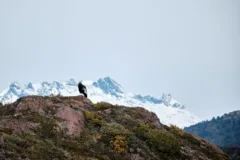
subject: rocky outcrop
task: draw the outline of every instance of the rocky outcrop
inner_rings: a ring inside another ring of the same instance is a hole
[[[68,135],[76,135],[80,133],[83,129],[85,124],[85,120],[84,116],[83,111],[90,107],[91,101],[81,96],[77,97],[52,97],[48,98],[36,96],[30,96],[22,98],[13,104],[9,106],[7,105],[1,108],[3,110],[8,110],[8,106],[9,107],[14,110],[11,117],[4,119],[0,121],[0,128],[3,128],[7,130],[11,130],[14,132],[22,132],[33,128],[39,125],[30,121],[28,122],[21,120],[28,118],[29,115],[33,114],[37,114],[41,116],[48,116],[58,118],[62,120],[58,124],[62,129],[66,129]],[[18,119],[12,119],[16,117]]]
[[[156,114],[152,113],[141,107],[129,107],[114,105],[105,102],[94,104],[88,99],[82,96],[67,97],[55,96],[50,97],[28,96],[20,99],[13,104],[5,105],[0,107],[0,159],[22,159],[37,160],[46,159],[73,160],[77,159],[90,160],[111,160],[157,160],[162,159],[183,160],[203,160],[216,159],[227,160],[229,159],[223,151],[213,144],[196,136],[186,133],[181,129],[175,126],[166,126],[162,124]]]

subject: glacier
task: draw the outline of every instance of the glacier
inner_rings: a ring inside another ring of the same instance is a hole
[[[130,107],[142,107],[150,111],[155,113],[159,118],[161,122],[166,125],[176,125],[181,128],[187,127],[191,125],[195,124],[201,121],[201,119],[186,109],[184,105],[183,105],[172,97],[171,94],[163,94],[161,98],[156,98],[152,96],[148,95],[143,96],[139,94],[125,92],[123,87],[113,79],[109,77],[104,77],[106,78],[101,78],[96,81],[83,81],[82,83],[87,87],[88,97],[93,103],[104,101],[113,104],[122,105]],[[10,84],[8,88],[0,92],[0,102],[4,104],[13,103],[18,99],[22,97],[30,95],[47,96],[53,95],[72,96],[76,96],[81,94],[78,92],[77,83],[73,78],[62,82],[55,81],[51,82],[46,82],[34,83],[34,84],[30,82],[26,85],[22,86],[16,81]]]

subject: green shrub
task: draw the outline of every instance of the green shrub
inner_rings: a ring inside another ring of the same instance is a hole
[[[105,147],[103,148],[105,151],[105,153],[109,152],[109,149],[114,149],[112,150],[118,153],[124,153],[128,151],[128,144],[129,140],[133,135],[133,133],[126,129],[121,125],[116,123],[110,123],[112,124],[108,124],[102,127],[100,131],[101,135],[102,135],[100,139],[100,143],[103,143]]]
[[[58,125],[58,121],[57,120],[53,118],[49,118],[38,115],[31,117],[27,117],[31,119],[32,119],[33,122],[36,122],[40,124],[39,126],[33,129],[33,130],[39,138],[43,140],[50,139],[54,141],[54,143],[58,144],[65,135],[66,133],[66,131],[62,130],[62,128]]]
[[[93,107],[97,110],[103,110],[108,109],[113,107],[113,105],[109,103],[105,102],[99,102],[95,104],[93,104]]]
[[[79,152],[79,150],[80,150],[82,145],[78,145],[80,144],[76,141],[72,140],[65,140],[61,141],[61,147],[72,152]]]
[[[60,148],[51,140],[42,140],[38,137],[34,135],[32,135],[28,133],[24,133],[22,134],[18,134],[6,135],[6,134],[1,137],[4,139],[4,148],[8,151],[4,154],[10,159],[24,159],[28,157],[29,159],[36,160],[50,160],[52,159],[65,160],[66,158],[64,151]]]
[[[96,112],[84,111],[84,113],[85,117],[89,124],[90,123],[91,125],[102,126],[106,124],[106,123],[105,119],[98,113]]]
[[[135,132],[138,137],[145,140],[148,139],[148,133],[150,129],[149,126],[143,123],[140,123]]]
[[[116,122],[122,125],[127,129],[131,131],[134,131],[137,127],[140,122],[140,120],[136,119],[135,119],[128,114],[126,113],[117,113],[119,114],[114,114],[116,115],[112,116]]]
[[[60,148],[54,145],[55,144],[51,141],[47,140],[48,141],[39,141],[41,142],[35,145],[30,150],[30,159],[37,160],[50,160],[54,159],[59,160],[63,160],[67,159],[67,158],[63,150]]]
[[[162,154],[166,154],[171,156],[178,155],[180,152],[180,141],[171,133],[165,130],[153,129],[151,129],[148,125],[144,123],[140,123],[135,132],[137,136],[138,137],[143,140],[146,141],[150,148],[154,148],[159,152]]]
[[[185,134],[184,130],[175,125],[172,125],[171,123],[170,128],[171,130],[174,134],[182,136]]]
[[[111,123],[106,125],[101,128],[101,132],[104,134],[113,136],[120,135],[127,135],[129,136],[133,134],[128,130],[124,128],[125,127],[121,125],[116,123]]]
[[[201,145],[201,142],[195,138],[194,137],[194,136],[188,133],[186,133],[181,137],[186,140],[187,140],[187,142],[194,145],[199,146]]]
[[[141,119],[141,115],[139,114],[142,114],[135,110],[137,109],[134,108],[121,108],[123,109],[119,109],[118,112],[119,113],[122,115],[126,115],[126,114],[133,118],[134,119]]]
[[[31,146],[31,145],[39,142],[38,136],[37,138],[36,135],[32,133],[33,134],[27,133],[22,133],[17,136],[21,137],[21,139],[24,139],[27,143],[28,145],[26,146]]]
[[[148,140],[148,144],[152,147],[156,148],[159,152],[168,154],[169,155],[173,155],[171,156],[178,155],[180,152],[180,143],[178,139],[172,134],[167,131],[163,130],[150,130],[147,134]]]
[[[20,159],[21,156],[24,160],[24,158],[29,157],[29,156],[31,153],[30,148],[32,147],[40,141],[36,138],[37,137],[27,133],[22,133],[24,134],[10,134],[12,135],[3,134],[2,137],[4,141],[4,148],[7,152],[4,154],[10,159]]]
[[[24,152],[24,144],[27,142],[25,141],[18,136],[16,135],[3,135],[4,142],[6,146],[7,149],[15,153],[19,153]]]

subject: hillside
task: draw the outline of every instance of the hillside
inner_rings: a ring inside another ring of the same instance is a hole
[[[188,111],[186,107],[175,99],[169,94],[163,94],[159,97],[155,97],[148,95],[143,95],[126,92],[122,86],[114,80],[109,77],[101,78],[96,81],[83,81],[83,83],[87,88],[88,96],[94,104],[101,101],[108,102],[112,104],[124,105],[125,106],[134,107],[139,106],[144,108],[155,113],[159,117],[161,117],[161,122],[167,125],[173,124],[178,126],[182,128],[188,126],[195,124],[201,120],[198,117],[189,111]],[[26,85],[22,86],[16,82],[11,83],[8,87],[0,93],[0,102],[5,104],[14,102],[19,98],[31,95],[46,96],[54,95],[71,96],[75,96],[79,95],[77,87],[77,82],[73,79],[69,79],[71,80],[61,82],[57,81],[49,82],[31,83],[31,82]]]
[[[0,159],[49,160],[55,159],[58,160],[72,160],[76,159],[87,160],[157,160],[161,159],[184,160],[200,159],[203,160],[211,159],[216,160],[228,160],[229,158],[216,146],[196,136],[186,133],[182,130],[174,126],[169,127],[161,123],[156,115],[140,107],[126,107],[118,105],[114,105],[104,102],[98,103],[94,103],[82,96],[75,96],[67,97],[55,96],[51,97],[47,96],[29,96],[21,98],[12,104],[0,106]]]
[[[194,125],[189,127],[184,128],[185,131],[198,135],[203,138],[209,141],[222,147],[236,146],[240,147],[240,111],[235,111],[224,115],[220,117],[214,118],[210,121],[205,121]]]

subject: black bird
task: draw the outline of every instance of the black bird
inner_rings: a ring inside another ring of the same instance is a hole
[[[83,85],[81,80],[78,84],[78,88],[80,93],[82,93],[86,98],[87,96],[87,91],[86,86]]]

